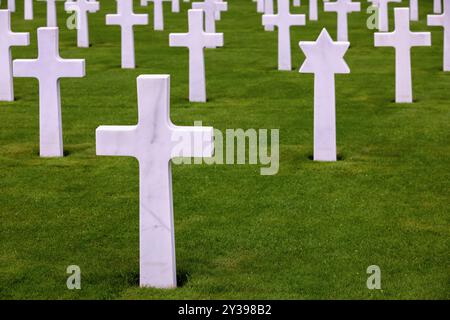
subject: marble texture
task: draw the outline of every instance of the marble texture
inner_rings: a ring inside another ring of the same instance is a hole
[[[324,28],[318,38],[315,42],[306,41],[299,44],[306,58],[300,69],[300,73],[314,73],[314,161],[337,161],[336,146],[336,124],[335,74],[347,74],[351,72],[343,57],[351,44],[348,42],[334,42]]]
[[[291,51],[290,28],[292,26],[300,26],[305,25],[305,15],[301,14],[290,14],[290,0],[278,0],[277,6],[278,10],[277,15],[263,15],[262,20],[263,25],[270,25],[277,26],[278,32],[278,69],[292,71],[291,60]]]
[[[0,101],[14,101],[13,73],[13,69],[11,53],[11,46],[28,46],[30,43],[29,33],[16,33],[11,31],[11,14],[9,10],[0,10]]]
[[[140,244],[140,287],[172,288],[176,287],[176,269],[172,188],[171,168],[170,159],[182,155],[186,157],[211,157],[213,152],[213,128],[207,127],[182,127],[174,125],[170,119],[170,79],[168,75],[144,75],[137,78],[138,99],[138,124],[133,126],[99,126],[96,131],[96,151],[99,156],[126,156],[135,157],[139,163],[139,182],[140,204],[139,220]],[[200,146],[191,140],[199,135],[202,139]],[[178,154],[173,151],[181,144],[182,152]]]
[[[117,14],[106,14],[106,25],[119,25],[121,28],[121,66],[125,69],[131,69],[135,68],[135,56],[134,35],[134,31],[133,29],[135,25],[148,25],[148,14],[135,14],[133,11],[133,0],[116,0],[117,4]]]
[[[413,21],[419,21],[419,13],[418,0],[409,0],[410,2],[409,6],[410,12],[410,20]]]
[[[434,0],[433,7],[433,12],[437,14],[443,13],[442,12],[442,0]]]
[[[153,6],[154,10],[153,12],[154,22],[154,30],[159,31],[165,30],[164,29],[164,11],[163,4],[164,0],[141,0],[141,6],[147,6],[149,2],[153,2]]]
[[[216,12],[226,11],[229,5],[225,2],[220,2],[216,0],[206,0],[203,2],[192,2],[192,9],[200,9],[204,11],[205,15],[205,31],[208,33],[215,33],[216,31],[215,23],[216,19]]]
[[[395,31],[387,33],[378,32],[374,35],[376,47],[395,47],[396,75],[396,103],[413,103],[411,64],[411,48],[417,46],[431,46],[431,36],[430,32],[410,32],[410,13],[408,8],[394,8],[395,20]]]
[[[204,50],[205,47],[210,47],[223,46],[223,33],[210,33],[204,32],[203,23],[203,17],[204,11],[199,9],[190,9],[188,12],[188,20],[189,28],[188,33],[174,33],[169,35],[169,45],[172,47],[187,47],[189,50],[189,100],[192,102],[206,102],[206,86],[205,73]]]
[[[361,11],[361,6],[360,2],[354,2],[351,0],[337,0],[333,2],[328,2],[324,3],[324,12],[337,12],[337,41],[348,41],[348,14],[353,12],[357,12]]]
[[[34,15],[33,8],[33,0],[24,0],[24,20],[33,20]]]
[[[37,29],[38,43],[38,59],[18,59],[13,61],[13,71],[15,77],[31,77],[36,78],[39,82],[39,113],[40,135],[40,157],[63,157],[62,123],[61,114],[60,87],[60,79],[71,77],[85,77],[85,60],[81,59],[62,59],[59,54],[58,28],[54,27],[46,27]]]
[[[56,2],[59,0],[45,0],[47,3],[47,27],[58,27],[57,21],[57,17]]]
[[[75,11],[77,16],[77,46],[79,47],[88,48],[90,43],[89,42],[89,34],[88,13],[93,13],[99,11],[100,7],[99,1],[91,0],[78,0],[74,1],[65,1],[65,11]]]
[[[430,26],[442,26],[444,30],[443,34],[443,38],[444,43],[443,48],[443,71],[450,71],[450,0],[444,0],[444,9],[443,14],[437,15],[428,15],[427,20],[427,24]]]

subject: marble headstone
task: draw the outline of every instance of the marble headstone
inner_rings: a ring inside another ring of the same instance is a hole
[[[410,20],[413,21],[418,21],[419,19],[419,13],[418,0],[409,0],[410,2],[409,9],[410,7]]]
[[[14,101],[13,73],[11,51],[11,46],[27,46],[30,44],[29,33],[16,33],[11,31],[11,15],[9,10],[0,10],[0,101]]]
[[[164,0],[141,0],[141,6],[147,6],[149,2],[153,2],[154,12],[153,10],[154,24],[154,30],[160,31],[164,30],[164,11],[163,4]]]
[[[32,20],[34,15],[33,12],[33,0],[24,0],[24,20]]]
[[[57,17],[56,2],[59,0],[46,0],[47,4],[47,27],[58,27],[57,21]]]
[[[300,42],[300,47],[305,55],[306,59],[300,69],[300,73],[314,73],[314,161],[337,161],[336,146],[336,124],[335,74],[349,74],[350,70],[344,59],[344,56],[349,47],[350,42],[333,42],[326,29],[323,29],[316,42]]]
[[[337,41],[348,41],[348,14],[352,12],[357,12],[361,11],[361,7],[360,2],[354,2],[351,0],[335,0],[337,1],[324,3],[324,11],[329,12],[337,12]]]
[[[273,0],[264,0],[264,14],[267,15],[273,15],[274,13],[274,7]],[[264,30],[267,31],[274,31],[275,28],[274,25],[264,25]]]
[[[31,77],[36,78],[39,82],[39,112],[40,134],[40,157],[63,157],[62,123],[61,114],[60,87],[60,79],[71,77],[85,77],[85,60],[81,59],[64,59],[59,56],[58,28],[54,27],[46,27],[37,29],[38,41],[38,59],[18,59],[13,61],[13,71],[15,77]]]
[[[278,70],[292,70],[291,61],[291,51],[290,28],[292,26],[300,26],[305,25],[305,15],[301,14],[290,14],[290,0],[278,0],[277,7],[278,11],[276,15],[263,15],[262,20],[263,25],[268,25],[277,26],[278,32]]]
[[[442,26],[444,30],[443,34],[444,38],[443,53],[444,58],[443,59],[443,71],[450,71],[450,0],[444,0],[444,13],[440,15],[429,15],[427,18],[427,24],[430,26]]]
[[[376,0],[375,2],[373,1],[376,5],[378,8],[378,23],[379,25],[378,30],[384,32],[388,31],[389,29],[389,3],[399,3],[403,0]]]
[[[110,14],[106,15],[106,25],[119,25],[121,28],[121,52],[122,68],[135,68],[135,57],[134,34],[134,25],[148,25],[148,14],[135,14],[133,11],[133,0],[117,0],[117,14]]]
[[[434,0],[433,7],[433,12],[437,14],[443,13],[442,12],[442,3],[441,1],[443,0]]]
[[[428,32],[410,32],[410,13],[408,8],[395,8],[395,30],[389,33],[381,32],[375,33],[375,47],[395,47],[396,75],[396,103],[413,103],[411,64],[411,48],[417,46],[431,46],[431,34]]]
[[[8,0],[7,7],[9,11],[13,13],[14,12],[16,11],[16,5],[15,0]]]
[[[219,33],[208,33],[204,32],[203,23],[203,10],[195,9],[190,9],[188,12],[188,19],[189,29],[188,33],[179,34],[177,33],[170,34],[169,39],[169,45],[172,47],[187,47],[189,50],[189,100],[192,102],[206,102],[206,88],[205,73],[204,50],[205,47],[210,47],[223,46],[223,34]]]
[[[89,47],[89,34],[88,13],[97,12],[100,8],[100,3],[94,0],[79,0],[75,1],[65,1],[65,11],[75,11],[77,16],[77,43],[78,47],[82,47],[86,48]]]
[[[192,9],[200,9],[204,11],[205,15],[205,31],[208,33],[215,33],[216,31],[215,25],[216,17],[216,13],[222,11],[226,11],[229,5],[225,2],[221,2],[216,0],[206,0],[203,2],[196,2],[192,3]]]
[[[213,140],[213,128],[207,127],[182,127],[174,125],[170,119],[170,79],[168,75],[144,75],[137,78],[138,97],[138,124],[131,126],[99,126],[96,131],[96,154],[102,156],[128,156],[136,158],[139,163],[139,204],[140,272],[140,287],[172,288],[176,287],[176,269],[171,167],[170,159],[181,155],[187,157],[211,157],[214,149]],[[199,135],[203,143],[199,146],[191,141]],[[174,154],[174,150],[181,142],[182,154]]]

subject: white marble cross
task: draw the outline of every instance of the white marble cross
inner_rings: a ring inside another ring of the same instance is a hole
[[[77,43],[78,47],[82,47],[86,48],[89,47],[89,36],[88,13],[97,12],[100,8],[99,2],[92,0],[78,0],[74,1],[65,1],[65,11],[75,11],[77,16]]]
[[[437,14],[443,13],[442,12],[442,3],[441,1],[443,0],[434,0],[433,8],[433,12]]]
[[[274,0],[264,0],[264,14],[268,15],[272,15],[274,14],[273,1]],[[274,25],[264,25],[264,30],[267,31],[274,31],[275,28]]]
[[[349,74],[350,70],[344,59],[344,56],[349,47],[350,42],[333,42],[326,29],[323,29],[316,42],[300,42],[300,47],[305,55],[306,59],[300,69],[300,73],[314,73],[314,161],[337,161],[336,146],[336,128],[335,74]]]
[[[11,46],[27,46],[30,44],[29,33],[15,33],[11,31],[11,15],[9,10],[0,10],[0,101],[14,101],[13,73],[11,51]]]
[[[444,40],[443,57],[444,55],[443,70],[446,71],[450,71],[450,0],[444,0],[444,13],[440,15],[428,15],[427,20],[427,24],[430,26],[442,26],[444,30]]]
[[[388,6],[390,2],[400,3],[403,0],[375,0],[377,1],[372,1],[378,8],[378,25],[379,23],[378,30],[384,32],[385,32],[389,30],[389,15]]]
[[[395,8],[395,30],[388,33],[380,32],[375,33],[375,47],[394,47],[396,55],[396,103],[413,103],[412,85],[411,64],[411,48],[417,46],[431,46],[431,34],[428,32],[410,32],[410,14],[408,8]]]
[[[264,4],[265,0],[256,0],[257,12],[259,13],[263,13],[264,11]]]
[[[15,0],[8,0],[7,6],[8,4],[8,10],[11,12],[15,12],[16,10],[16,5]]]
[[[14,77],[30,77],[37,78],[39,82],[39,106],[40,136],[40,153],[41,157],[63,157],[63,151],[62,126],[61,112],[60,89],[60,79],[70,77],[85,77],[85,60],[81,59],[64,59],[59,56],[58,28],[54,27],[38,28],[37,32],[38,38],[38,59],[16,59],[13,63]]]
[[[213,127],[183,127],[174,125],[170,119],[170,77],[166,75],[144,75],[137,78],[138,97],[138,124],[133,126],[99,126],[96,131],[96,154],[103,156],[126,156],[135,157],[139,163],[139,196],[140,268],[140,287],[172,288],[176,287],[176,268],[173,205],[172,194],[171,159],[178,156],[191,157],[211,157],[214,148],[213,141]],[[177,148],[184,149],[181,155],[173,151]],[[199,136],[202,142],[199,147],[195,142]]]
[[[357,12],[361,11],[361,6],[360,2],[352,2],[352,0],[337,0],[334,2],[330,2],[324,3],[324,11],[329,12],[337,12],[337,41],[348,41],[348,14],[352,12]]]
[[[219,10],[218,9],[215,13],[215,19],[217,20],[221,20],[221,11]],[[224,2],[224,0],[215,0],[218,2]],[[225,11],[229,9],[227,7],[227,9]]]
[[[172,47],[188,47],[189,51],[189,100],[192,102],[206,102],[205,66],[204,57],[204,47],[210,47],[223,46],[223,33],[205,33],[203,27],[203,10],[191,9],[188,12],[188,19],[189,29],[188,33],[178,34],[174,33],[169,35],[169,45]]]
[[[47,27],[56,27],[58,26],[57,22],[57,18],[56,3],[58,0],[46,0],[47,4]]]
[[[297,7],[301,6],[301,0],[293,0],[293,6]]]
[[[164,30],[164,11],[163,4],[164,0],[141,0],[141,6],[147,6],[149,2],[153,2],[154,8],[154,30],[155,30],[159,31]]]
[[[410,20],[413,21],[419,21],[419,13],[418,0],[409,0],[410,2],[409,9],[410,7]]]
[[[181,12],[180,11],[180,5],[179,0],[171,0],[171,11],[175,13]]]
[[[134,35],[134,31],[133,29],[134,25],[148,25],[148,14],[135,14],[133,11],[133,0],[117,0],[117,14],[110,14],[106,15],[106,25],[119,25],[121,28],[121,62],[122,68],[135,68],[135,56]]]
[[[301,14],[290,14],[290,0],[278,0],[278,4],[277,7],[278,11],[276,15],[263,15],[262,20],[263,25],[276,25],[278,29],[278,70],[292,70],[291,63],[291,52],[290,29],[291,26],[300,26],[305,25],[305,15]]]
[[[33,0],[24,0],[24,20],[32,20],[33,18]]]
[[[208,33],[216,33],[215,22],[216,18],[215,16],[216,12],[225,11],[227,10],[228,6],[226,2],[220,2],[216,0],[204,0],[204,2],[196,2],[192,3],[192,9],[202,9],[205,13],[205,31]]]

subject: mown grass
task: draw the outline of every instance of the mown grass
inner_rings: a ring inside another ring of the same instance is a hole
[[[366,29],[366,12],[352,14],[349,20],[351,47],[346,56],[352,74],[336,76],[338,150],[342,160],[335,163],[316,163],[310,160],[312,152],[313,76],[296,72],[304,58],[297,45],[299,40],[314,40],[324,26],[335,36],[336,14],[319,12],[319,22],[308,22],[308,26],[292,28],[293,72],[277,72],[276,33],[263,31],[254,3],[249,0],[229,0],[229,12],[223,14],[216,28],[225,34],[225,47],[206,51],[208,104],[188,103],[188,58],[186,49],[168,47],[168,33],[186,31],[188,4],[181,2],[182,13],[170,13],[170,3],[165,4],[166,30],[155,33],[150,25],[135,27],[137,70],[120,70],[120,35],[118,27],[104,26],[105,14],[115,12],[115,1],[101,1],[102,11],[90,15],[91,49],[76,48],[76,32],[66,29],[62,2],[58,3],[61,57],[86,59],[87,75],[84,79],[62,79],[61,86],[64,138],[66,157],[59,159],[41,159],[38,155],[38,85],[35,79],[15,79],[15,103],[0,103],[0,133],[0,297],[4,299],[162,299],[184,298],[388,299],[449,299],[449,160],[450,73],[442,73],[442,28],[426,27],[426,13],[432,13],[432,1],[421,1],[420,23],[412,23],[412,30],[432,30],[433,47],[413,48],[412,58],[415,104],[394,104],[394,49],[373,47],[373,31]],[[280,172],[274,176],[261,176],[256,165],[180,165],[173,168],[177,263],[180,287],[174,290],[142,289],[138,287],[138,163],[132,158],[100,157],[95,156],[95,130],[98,125],[131,125],[137,121],[136,77],[141,74],[171,74],[171,119],[178,125],[191,125],[197,120],[221,130],[229,128],[280,129]],[[31,32],[31,47],[14,47],[13,58],[32,58],[36,56],[36,28],[45,24],[45,2],[35,2],[35,21],[23,21],[21,5],[13,16],[13,30]],[[69,291],[66,287],[66,266],[78,264],[82,271],[82,290]],[[382,273],[382,290],[371,291],[366,288],[366,267],[374,264],[380,266]],[[135,12],[151,12],[151,8],[140,8],[136,0]],[[294,12],[308,12],[305,5]]]

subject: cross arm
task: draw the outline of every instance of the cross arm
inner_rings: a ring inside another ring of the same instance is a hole
[[[137,126],[101,126],[96,129],[96,154],[102,156],[131,156],[136,157],[137,153],[134,146],[136,145],[134,142],[137,136]]]
[[[278,17],[277,15],[265,14],[262,17],[262,24],[265,26],[273,26],[278,24]]]
[[[223,33],[204,33],[203,42],[204,46],[207,47],[211,46],[212,47],[222,47],[224,42],[224,40]]]
[[[216,5],[216,9],[219,11],[227,11],[228,9],[228,3],[226,2],[216,2],[215,5]]]
[[[117,14],[107,14],[106,17],[106,25],[120,25],[120,16]]]
[[[431,46],[431,33],[429,32],[415,32],[411,38],[411,46]]]
[[[394,34],[391,32],[378,32],[374,33],[374,46],[377,47],[391,47],[395,46]]]
[[[85,60],[83,59],[66,59],[58,58],[58,73],[60,77],[84,77],[85,75]]]
[[[26,46],[30,45],[30,38],[29,33],[14,33],[13,36],[10,41],[10,45],[13,46]]]
[[[444,24],[444,16],[442,15],[428,15],[427,18],[427,25],[432,26],[443,26]]]
[[[188,45],[187,40],[188,34],[186,33],[178,33],[174,34],[170,34],[169,37],[169,46],[174,47],[187,47]]]
[[[32,73],[35,68],[35,64],[37,63],[37,59],[17,59],[13,61],[13,71],[14,77],[38,77],[38,73]]]

